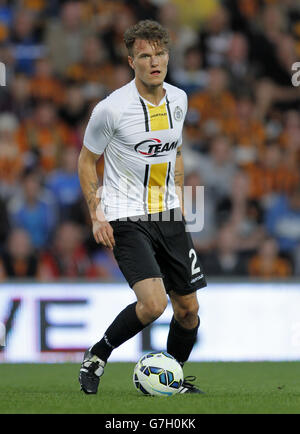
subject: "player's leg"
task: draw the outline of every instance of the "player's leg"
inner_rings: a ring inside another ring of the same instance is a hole
[[[137,298],[136,310],[137,316],[141,322],[145,325],[149,324],[158,318],[164,311],[167,305],[168,301],[167,296],[163,282],[162,278],[151,278],[149,279],[145,279],[141,281],[136,283],[133,287],[135,293]]]
[[[96,355],[106,363],[113,350],[137,334],[145,327],[160,316],[166,308],[167,302],[167,298],[162,279],[160,278],[149,278],[138,282],[133,285],[133,289],[137,297],[137,301],[127,306],[115,319],[105,332],[103,338],[90,349],[91,353]]]
[[[158,241],[160,249],[157,253],[158,261],[162,272],[164,276],[164,283],[171,300],[174,313],[171,323],[167,343],[167,351],[171,354],[183,365],[188,358],[196,341],[198,329],[200,322],[198,315],[198,309],[199,309],[196,291],[206,285],[205,277],[197,254],[194,247],[190,233],[186,231],[186,227],[184,218],[167,222],[158,223],[160,235]],[[183,387],[180,393],[200,393],[200,390],[191,385],[191,387]],[[185,380],[184,385],[190,386]]]
[[[80,371],[79,381],[81,385],[81,389],[88,394],[93,394],[97,393],[100,378],[103,374],[105,365],[113,350],[134,336],[150,323],[159,317],[163,312],[167,305],[167,297],[163,282],[161,278],[150,278],[137,282],[132,286],[137,298],[137,302],[128,305],[115,319],[105,332],[103,338],[88,350],[85,354],[83,362]]]
[[[200,320],[198,314],[199,307],[196,292],[185,295],[180,295],[171,290],[169,294],[172,305],[174,314],[171,321],[167,343],[167,351],[177,359],[182,366],[187,361],[195,343],[196,342],[198,329],[200,324]]]
[[[199,306],[196,291],[186,295],[180,295],[171,290],[169,294],[172,305],[174,314],[170,324],[170,327],[167,342],[167,351],[177,359],[182,366],[187,361],[197,339],[197,334],[200,323],[200,319],[198,315]],[[185,377],[183,384],[179,393],[194,393],[198,394],[203,393],[199,388],[189,382],[195,380],[195,377]]]
[[[114,230],[114,235],[116,242],[114,249],[114,255],[129,285],[136,293],[137,301],[126,307],[115,319],[105,332],[101,340],[94,345],[85,353],[83,362],[80,371],[79,381],[82,389],[87,393],[96,393],[98,388],[99,378],[103,373],[104,367],[113,349],[116,348],[138,333],[148,324],[158,317],[163,311],[166,305],[166,295],[159,266],[156,261],[154,251],[152,245],[151,237],[144,226],[136,222],[124,221],[115,221],[111,223]]]

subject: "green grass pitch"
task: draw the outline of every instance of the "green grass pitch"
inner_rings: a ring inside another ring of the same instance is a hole
[[[84,414],[88,413],[103,414],[215,414],[261,413],[266,414],[300,413],[300,362],[219,363],[186,363],[184,375],[197,375],[196,384],[205,391],[206,395],[178,395],[171,397],[148,397],[138,393],[134,388],[132,381],[133,363],[109,363],[101,380],[98,395],[87,396],[79,391],[78,374],[79,364],[0,364],[0,413],[31,413],[38,414],[63,413]]]

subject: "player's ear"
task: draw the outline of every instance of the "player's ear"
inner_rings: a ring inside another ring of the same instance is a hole
[[[132,57],[130,56],[128,56],[128,62],[130,67],[134,70],[135,68],[134,61]]]

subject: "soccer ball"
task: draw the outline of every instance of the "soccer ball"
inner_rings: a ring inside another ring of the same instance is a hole
[[[140,358],[135,367],[133,375],[133,381],[135,388],[145,395],[160,396],[171,396],[178,393],[183,381],[183,371],[181,366],[173,356],[166,352],[150,352]]]

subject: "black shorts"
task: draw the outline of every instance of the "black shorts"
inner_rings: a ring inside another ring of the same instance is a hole
[[[166,291],[172,290],[181,295],[188,294],[206,286],[206,280],[189,232],[185,231],[185,221],[179,208],[149,216],[144,216],[139,219],[135,217],[132,222],[129,218],[110,221],[114,234],[115,241],[114,254],[120,268],[131,288],[139,281],[149,278],[159,277],[163,279]],[[170,221],[165,221],[166,212],[170,217]]]

